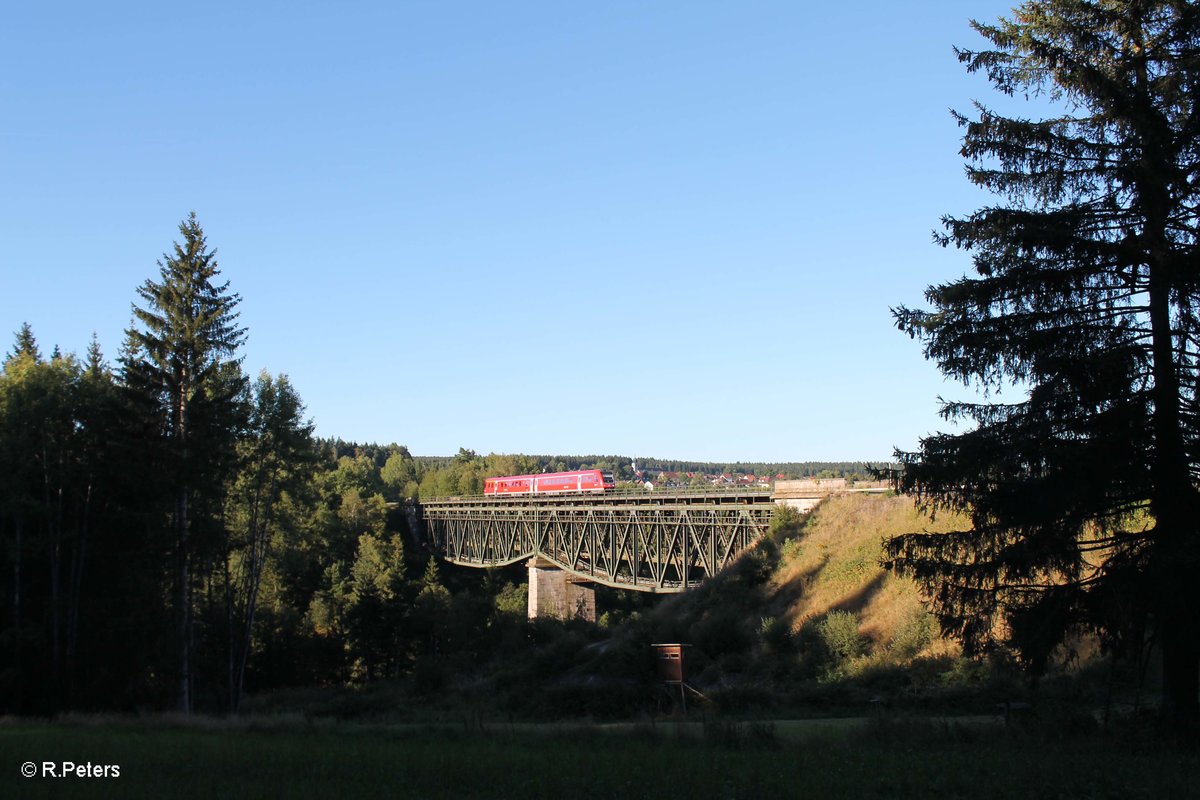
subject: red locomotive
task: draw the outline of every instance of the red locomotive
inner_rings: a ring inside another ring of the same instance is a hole
[[[611,472],[596,470],[579,470],[574,471],[533,475],[499,477],[485,479],[484,495],[509,494],[602,493],[615,488],[614,476]]]

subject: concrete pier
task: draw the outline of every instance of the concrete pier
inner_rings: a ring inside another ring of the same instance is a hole
[[[546,559],[535,557],[526,562],[529,577],[528,590],[528,619],[547,617],[563,620],[578,618],[596,622],[595,588],[591,583],[563,570]]]

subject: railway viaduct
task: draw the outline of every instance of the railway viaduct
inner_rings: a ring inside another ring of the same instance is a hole
[[[528,616],[595,618],[595,584],[637,591],[663,593],[681,592],[722,570],[763,536],[778,506],[789,505],[806,513],[831,494],[848,490],[844,480],[833,480],[778,481],[774,488],[689,491],[619,492],[600,495],[562,495],[484,496],[434,499],[410,508],[410,522],[426,546],[449,563],[482,568],[525,562],[529,573]]]

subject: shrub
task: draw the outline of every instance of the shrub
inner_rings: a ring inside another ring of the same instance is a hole
[[[903,621],[893,637],[890,648],[896,657],[906,660],[914,658],[932,642],[936,626],[933,616],[923,608],[915,608]]]
[[[526,617],[528,601],[527,596],[528,590],[525,584],[506,583],[495,597],[495,609],[502,614],[507,614],[522,618]]]
[[[787,506],[783,506],[778,509],[773,516],[768,528],[768,539],[778,542],[796,538],[803,530],[805,519],[796,509]]]
[[[859,632],[858,618],[850,611],[832,610],[817,624],[816,629],[828,651],[839,665],[864,654],[867,647],[867,641]]]
[[[723,609],[707,615],[696,624],[692,631],[693,641],[699,648],[712,657],[716,657],[729,653],[744,653],[753,643],[753,639],[742,615],[735,610]]]
[[[761,618],[759,629],[759,637],[766,649],[774,653],[783,653],[792,650],[793,640],[790,624],[786,620],[773,616]]]
[[[797,538],[793,538],[785,541],[780,549],[780,560],[781,564],[788,564],[799,559],[804,549],[803,539]]]

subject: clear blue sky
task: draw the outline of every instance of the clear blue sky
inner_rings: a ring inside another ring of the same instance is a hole
[[[967,19],[995,20],[1010,2],[806,3],[774,2],[15,3],[6,8],[0,38],[0,344],[6,353],[22,320],[31,323],[42,347],[82,353],[95,330],[108,357],[116,356],[138,286],[178,235],[177,223],[194,209],[234,290],[242,294],[246,370],[289,374],[322,435],[406,445],[416,454],[453,454],[461,445],[481,452],[606,453],[722,461],[880,459],[941,427],[935,398],[958,394],[893,326],[889,306],[920,303],[925,285],[957,277],[970,267],[965,254],[933,247],[929,234],[943,214],[967,212],[988,200],[963,179],[958,130],[947,110],[994,97],[984,77],[966,75],[950,48],[982,44]]]

